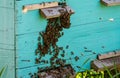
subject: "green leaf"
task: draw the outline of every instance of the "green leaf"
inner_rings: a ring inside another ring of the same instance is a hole
[[[2,76],[5,72],[8,66],[7,65],[3,67],[0,71],[0,78],[2,77]]]
[[[113,78],[115,78],[119,76],[120,74],[120,73],[118,73],[114,75]]]
[[[117,72],[118,74],[116,63],[115,65],[115,60],[114,62],[114,69],[117,75]],[[116,78],[120,78],[118,77],[116,76]]]
[[[120,74],[117,69],[117,66],[114,60],[114,65],[115,75],[113,75],[113,77],[118,78],[120,77],[118,77]]]
[[[111,78],[113,78],[111,72],[110,74],[110,70],[108,70],[108,68],[103,64],[104,67],[110,77]]]
[[[3,67],[0,71],[0,77],[1,77],[5,69],[5,67]]]

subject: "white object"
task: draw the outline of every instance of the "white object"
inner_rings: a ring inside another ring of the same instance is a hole
[[[109,21],[113,22],[114,20],[114,18],[110,18]]]

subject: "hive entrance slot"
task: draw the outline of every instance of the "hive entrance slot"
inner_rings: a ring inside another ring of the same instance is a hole
[[[33,75],[31,73],[31,78],[70,78],[71,76],[75,75],[75,72],[71,65],[66,65],[64,66],[60,66],[58,67],[45,69],[41,70],[39,67],[38,71],[39,72]],[[73,78],[74,77],[72,77],[72,78]]]

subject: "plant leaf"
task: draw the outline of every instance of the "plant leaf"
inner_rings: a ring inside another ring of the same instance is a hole
[[[116,73],[117,74],[118,74],[117,67],[115,61],[114,62],[114,69]],[[115,77],[118,78],[120,77]]]
[[[0,71],[0,78],[5,68],[4,66]]]
[[[113,78],[115,78],[120,75],[120,73],[118,73],[114,75]]]
[[[113,78],[112,75],[108,69],[104,64],[102,64],[110,77],[111,78]]]

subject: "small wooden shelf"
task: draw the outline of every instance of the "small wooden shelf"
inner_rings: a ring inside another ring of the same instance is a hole
[[[118,57],[109,58],[100,60],[95,60],[91,63],[91,67],[97,71],[105,71],[104,65],[105,66],[109,69],[114,67],[114,62],[115,64],[120,71],[120,56],[116,56]]]
[[[120,0],[100,0],[101,2],[102,3],[107,6],[111,6],[120,5]]]
[[[24,5],[23,7],[23,11],[24,9],[29,11],[30,10],[35,10],[45,8],[53,7],[58,6],[58,2],[48,2],[44,3],[34,4]]]
[[[40,14],[47,19],[58,17],[60,17],[61,13],[61,12],[65,12],[66,11],[71,14],[75,13],[74,12],[69,6],[64,6],[64,9],[62,6],[58,6],[56,7],[46,8],[40,9]]]
[[[105,66],[109,69],[113,68],[114,67],[114,63],[117,67],[119,71],[120,69],[120,51],[116,52],[111,52],[107,54],[98,55],[98,59],[93,61],[92,60],[91,67],[92,68],[97,71],[105,71],[105,67],[103,66]]]

